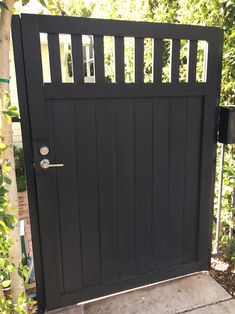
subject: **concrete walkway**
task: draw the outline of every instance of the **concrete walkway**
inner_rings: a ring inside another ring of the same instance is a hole
[[[235,314],[235,301],[215,280],[210,277],[208,273],[205,272],[191,275],[137,289],[123,293],[114,295],[98,300],[51,312],[49,313],[70,314],[151,314],[180,313],[203,314]]]

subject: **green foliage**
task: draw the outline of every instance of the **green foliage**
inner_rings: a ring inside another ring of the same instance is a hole
[[[17,188],[18,192],[21,192],[26,190],[26,181],[24,163],[24,157],[23,148],[14,146],[15,167],[16,174]]]
[[[0,1],[0,10],[3,9],[8,10],[8,8],[6,4],[4,2]]]
[[[32,304],[32,300],[24,293],[23,293],[18,297],[18,301],[17,304],[15,304],[10,300],[4,298],[0,298],[0,307],[1,313],[6,314],[14,314],[12,313],[26,314],[29,312],[26,310],[28,306]]]
[[[14,213],[15,208],[12,207],[7,196],[8,192],[8,188],[11,183],[11,178],[10,180],[9,174],[11,166],[8,160],[4,159],[4,155],[5,150],[9,149],[6,143],[1,142],[0,145],[0,289],[3,290],[10,287],[11,283],[10,274],[14,272],[18,272],[20,276],[24,278],[27,271],[27,267],[22,265],[22,263],[19,265],[15,265],[11,260],[9,254],[10,247],[12,246],[13,242],[9,235],[11,230],[13,230],[14,226],[17,221],[16,216]],[[24,292],[23,294],[19,295],[17,304],[13,303],[9,296],[1,297],[0,300],[0,312],[8,314],[9,313],[18,313],[22,314],[27,313],[26,308],[31,302]],[[18,117],[18,112],[16,111],[16,107],[9,105],[9,95],[6,95],[1,103],[2,110],[1,114],[10,122],[13,115]],[[18,156],[22,156],[18,152]],[[19,171],[23,171],[20,168]]]

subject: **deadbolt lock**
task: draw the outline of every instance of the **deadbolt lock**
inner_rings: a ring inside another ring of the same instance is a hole
[[[44,156],[48,155],[50,151],[49,148],[50,147],[43,145],[45,146],[41,146],[39,150],[40,154],[43,156]]]

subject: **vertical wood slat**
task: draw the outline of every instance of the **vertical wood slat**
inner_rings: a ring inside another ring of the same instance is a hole
[[[103,36],[94,36],[94,47],[95,65],[95,82],[97,83],[101,83],[105,81],[104,72],[104,49]]]
[[[156,83],[161,83],[162,81],[162,76],[163,58],[163,40],[161,39],[154,38],[153,47],[153,82]]]
[[[74,118],[73,101],[60,100],[58,101],[53,101],[52,106],[53,123],[54,143],[55,154],[56,158],[55,162],[61,163],[61,161],[67,166],[60,169],[57,173],[57,180],[58,198],[60,221],[61,242],[63,269],[64,292],[67,292],[82,288],[82,276],[80,230],[80,214],[78,188],[78,183],[76,174],[77,170],[76,142],[75,133]],[[63,145],[61,145],[61,138],[70,138],[70,141],[64,141]],[[74,273],[72,269],[77,269]]]
[[[180,40],[173,39],[172,41],[171,54],[171,82],[174,83],[175,83],[179,82],[179,75],[180,57]]]
[[[50,64],[51,82],[54,83],[61,83],[62,81],[61,67],[60,50],[59,35],[57,34],[48,34],[48,44],[49,56]]]
[[[117,102],[116,109],[116,141],[117,163],[117,184],[118,206],[118,223],[119,233],[118,231],[119,239],[119,265],[120,277],[123,278],[134,274],[135,270],[135,199],[135,191],[134,180],[135,176],[134,171],[134,99],[121,99],[115,101]]]
[[[101,243],[102,275],[102,282],[109,282],[118,279],[119,274],[118,267],[118,210],[117,203],[116,168],[116,145],[115,140],[116,136],[115,125],[115,103],[111,100],[100,99],[95,101],[96,111],[96,123],[97,145],[98,171],[99,200],[100,218],[100,235]]]
[[[77,120],[76,129],[76,138],[77,140],[76,147],[78,159],[78,176],[79,196],[81,228],[81,232],[83,267],[83,281],[84,287],[86,287],[99,284],[101,279],[100,251],[99,230],[99,205],[97,171],[96,137],[95,108],[93,101],[89,100],[76,100],[74,108],[75,119]]]
[[[135,171],[135,190],[136,226],[136,273],[146,272],[152,270],[154,266],[152,252],[152,175],[153,177],[152,170],[152,99],[146,99],[137,98],[135,101]]]
[[[144,39],[142,38],[135,38],[135,83],[143,83],[144,79]]]
[[[72,51],[73,69],[74,82],[77,83],[83,83],[84,81],[84,70],[83,59],[82,40],[82,35],[71,35]]]
[[[169,211],[169,154],[170,152],[169,147],[170,113],[170,98],[166,97],[154,98],[153,103],[153,179],[153,249],[155,269],[161,270],[167,267],[167,256],[168,224],[167,226]]]
[[[40,51],[41,47],[40,42],[39,19],[39,16],[35,16],[32,20],[29,15],[25,15],[21,20],[22,24],[22,34],[23,50],[25,66],[26,83],[29,88],[27,88],[28,98],[28,103],[31,121],[32,135],[33,139],[47,139],[49,132],[48,125],[49,123],[47,113],[47,109],[45,103],[43,87],[43,83],[42,60]]]
[[[186,145],[185,168],[185,187],[184,210],[184,226],[183,233],[184,237],[183,256],[183,262],[187,263],[197,260],[198,228],[199,206],[200,169],[201,138],[202,132],[202,122],[203,98],[198,96],[199,97],[189,97],[187,107],[188,105],[186,132]]]
[[[169,176],[169,201],[168,236],[168,266],[173,266],[180,265],[183,260],[183,211],[185,191],[185,182],[184,177],[185,159],[186,137],[185,131],[186,127],[186,121],[187,99],[186,97],[171,98],[170,127],[170,134],[169,143],[170,147]]]
[[[122,37],[115,37],[115,77],[116,83],[124,83],[125,79],[124,68],[124,38]]]
[[[197,57],[197,48],[198,42],[195,40],[190,40],[189,43],[189,47],[188,64],[188,72],[187,74],[188,78],[188,82],[195,82],[196,80],[196,75]]]

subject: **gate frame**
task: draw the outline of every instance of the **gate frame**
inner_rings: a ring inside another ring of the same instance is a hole
[[[41,244],[40,236],[38,204],[36,190],[36,181],[34,168],[33,149],[31,138],[31,129],[27,91],[25,71],[25,65],[23,51],[22,35],[20,19],[20,15],[12,15],[12,29],[15,29],[12,33],[13,51],[14,52],[15,68],[17,87],[18,100],[20,109],[22,136],[24,138],[23,145],[24,154],[25,164],[27,187],[27,195],[28,199],[31,229],[33,249],[33,258],[36,281],[36,288],[38,309],[38,313],[44,313],[46,306],[45,298],[44,279]]]
[[[25,159],[26,161],[25,166],[27,178],[27,185],[30,213],[30,219],[32,227],[32,236],[34,260],[36,280],[38,305],[39,309],[39,313],[44,313],[46,305],[45,298],[44,275],[42,259],[42,248],[40,233],[38,200],[36,190],[36,181],[33,154],[33,145],[31,136],[32,132],[29,111],[29,105],[28,101],[25,68],[25,60],[23,50],[22,34],[20,16],[13,16],[12,21],[12,28],[15,30],[12,32],[14,51],[15,65],[17,85],[18,94],[22,124],[22,133],[24,140],[23,144]],[[211,192],[207,200],[207,205],[209,205],[208,216],[212,218],[214,186],[216,149],[216,138],[218,114],[219,94],[220,91],[219,86],[219,82],[217,82],[218,91],[214,97],[216,100],[217,110],[214,123],[214,144],[213,155],[209,156],[212,163],[209,174],[211,179]],[[211,249],[212,231],[212,219],[209,219],[209,226],[204,226],[203,229],[207,228],[207,233],[208,237],[205,239],[199,238],[198,241],[203,242],[208,241],[203,247],[203,254],[206,250],[206,247],[209,253]],[[200,265],[202,271],[206,268],[208,269],[210,264],[210,255],[208,255],[207,266],[205,259],[203,264]],[[168,278],[169,279],[173,277],[182,275],[181,273],[174,270],[174,274],[169,273]],[[206,203],[200,192],[200,203]],[[219,62],[217,71],[221,71],[221,64]],[[199,226],[203,225],[202,217],[199,222]],[[220,58],[221,52],[218,55],[216,60]],[[159,281],[163,279],[160,274]],[[110,293],[114,293],[113,292],[110,288]],[[197,265],[197,271],[200,270]],[[204,144],[205,146],[205,140],[203,137]],[[202,166],[200,173],[203,171]],[[200,186],[200,191],[203,189]],[[208,72],[210,75],[210,68]]]

